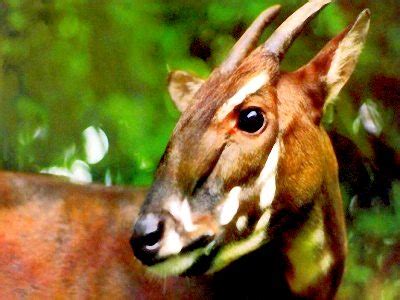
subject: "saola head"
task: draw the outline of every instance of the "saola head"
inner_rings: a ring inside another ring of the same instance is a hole
[[[302,141],[298,141],[300,148],[292,149],[291,145],[286,145],[286,136],[296,134],[297,127],[293,124],[300,119],[317,130],[325,101],[336,96],[353,71],[368,29],[369,11],[364,11],[355,22],[331,42],[309,63],[294,73],[281,73],[279,65],[289,47],[305,26],[330,0],[311,0],[292,15],[261,45],[255,48],[259,38],[266,25],[272,21],[279,11],[279,5],[266,10],[257,18],[232,49],[227,59],[205,81],[182,71],[173,72],[169,79],[169,92],[182,114],[156,172],[155,180],[141,209],[131,241],[136,256],[144,263],[151,266],[151,270],[163,275],[217,271],[236,259],[260,247],[275,237],[274,218],[282,209],[302,208],[298,198],[286,190],[301,193],[290,180],[297,177],[300,182],[305,175],[304,169],[294,167],[290,173],[290,163],[286,160],[302,149]],[[311,194],[319,185],[305,181],[300,188]],[[307,157],[307,163],[293,162],[302,165],[324,164],[317,158]],[[305,144],[314,142],[312,134],[308,139]],[[280,195],[286,192],[285,200],[280,201]]]

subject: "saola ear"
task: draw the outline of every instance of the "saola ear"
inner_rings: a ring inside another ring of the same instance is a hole
[[[356,65],[363,46],[365,42],[369,27],[370,21],[370,11],[366,8],[358,17],[356,21],[328,43],[309,63],[298,71],[303,72],[311,88],[317,83],[319,91],[322,85],[324,92],[322,97],[320,97],[321,101],[317,101],[312,105],[321,111],[326,104],[334,100],[350,77]]]
[[[169,74],[168,83],[168,90],[172,99],[176,106],[179,111],[181,112],[185,111],[190,104],[193,100],[193,97],[203,83],[205,81],[188,73],[183,71],[174,71]]]

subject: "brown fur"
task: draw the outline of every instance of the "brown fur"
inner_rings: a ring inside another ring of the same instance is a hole
[[[54,177],[0,172],[0,286],[0,299],[108,299],[112,297],[116,299],[128,299],[135,295],[142,299],[156,299],[160,297],[167,299],[204,299],[208,293],[200,278],[197,282],[182,278],[158,279],[146,274],[145,268],[133,257],[129,244],[132,227],[146,190],[117,187],[108,188],[98,185],[75,185]]]
[[[303,86],[298,84],[300,72],[283,75],[277,86],[279,98],[278,112],[279,116],[290,115],[290,118],[279,118],[284,121],[279,125],[284,133],[283,139],[284,143],[283,155],[278,173],[278,183],[279,191],[275,209],[296,212],[309,203],[313,205],[313,210],[321,209],[323,216],[324,231],[328,239],[327,246],[334,259],[331,270],[325,277],[321,277],[314,286],[310,286],[303,296],[322,299],[331,299],[335,293],[341,278],[346,254],[346,238],[343,210],[339,188],[337,162],[329,138],[319,123],[315,123],[314,111],[318,111],[314,105],[314,100],[310,98]],[[288,242],[293,238],[293,232],[288,232]],[[291,272],[289,267],[287,275]]]

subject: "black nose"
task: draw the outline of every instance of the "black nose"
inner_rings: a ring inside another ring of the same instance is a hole
[[[136,257],[146,265],[153,265],[156,261],[156,256],[160,247],[160,241],[162,237],[164,230],[165,221],[164,217],[153,213],[149,213],[141,216],[137,221],[134,227],[134,231],[130,243]]]

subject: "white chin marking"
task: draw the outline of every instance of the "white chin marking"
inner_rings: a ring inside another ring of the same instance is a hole
[[[222,247],[216,256],[213,261],[210,269],[207,273],[213,273],[220,270],[232,262],[245,255],[259,248],[262,244],[266,242],[266,234],[264,230],[259,230],[254,232],[248,237],[242,240],[235,241]]]
[[[187,253],[182,254],[178,256],[171,257],[164,261],[152,266],[148,267],[147,269],[151,273],[162,277],[171,276],[177,276],[188,270],[198,259],[203,253],[202,249],[197,249],[197,250]]]
[[[275,196],[276,188],[276,176],[280,152],[279,139],[277,139],[270,153],[263,169],[260,174],[259,178],[257,180],[257,184],[261,187],[260,196],[260,202],[259,204],[261,209],[263,210],[271,205],[273,200]]]
[[[241,190],[241,187],[237,186],[233,188],[232,188],[228,195],[227,199],[224,201],[221,207],[220,217],[219,221],[221,225],[225,225],[227,224],[233,219],[237,212],[239,207],[239,198]]]
[[[247,96],[253,94],[263,87],[269,80],[269,76],[267,72],[261,72],[247,81],[245,85],[240,88],[235,95],[234,95],[224,103],[217,113],[216,117],[218,121],[222,121],[234,108],[240,104],[245,100]]]

